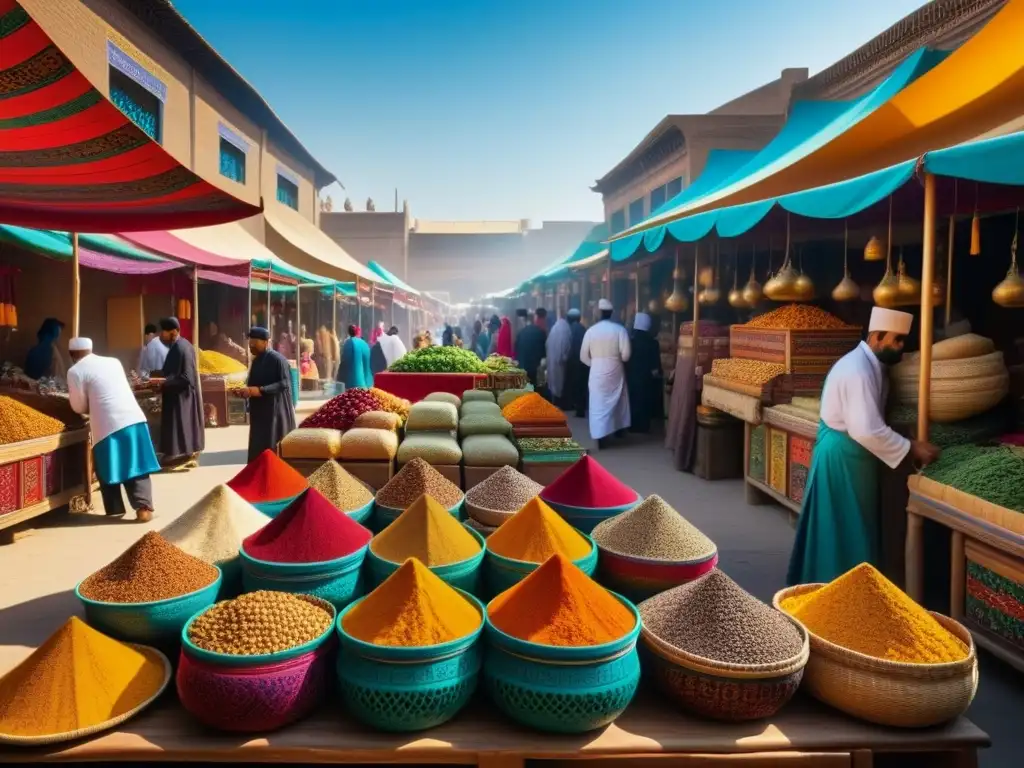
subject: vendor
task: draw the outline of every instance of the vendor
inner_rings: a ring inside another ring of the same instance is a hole
[[[254,357],[245,388],[240,393],[250,400],[249,410],[250,420],[247,461],[251,462],[265,450],[275,451],[279,442],[296,427],[291,387],[290,365],[283,355],[269,348],[270,331],[261,327],[253,327],[249,333],[249,349]]]
[[[905,439],[884,423],[886,367],[898,363],[914,317],[909,313],[876,307],[871,312],[867,339],[835,363],[825,380],[821,400],[819,427],[787,578],[787,585],[828,582],[865,561],[880,567],[881,541],[878,497],[880,460],[893,469],[900,465],[908,455],[920,466],[936,460],[941,450],[928,442]]]
[[[152,371],[158,371],[162,369],[168,352],[168,348],[161,339],[156,325],[151,323],[144,326],[144,334],[143,345],[137,365],[137,371],[146,375]]]
[[[25,374],[32,379],[39,379],[45,377],[65,378],[67,373],[67,367],[57,344],[64,326],[63,322],[50,316],[44,320],[37,332],[37,343],[28,352],[24,368]]]
[[[159,371],[152,371],[152,377],[161,383],[161,411],[160,454],[165,468],[185,469],[197,466],[198,458],[205,445],[204,420],[196,352],[192,344],[180,336],[180,323],[175,317],[160,319],[160,337],[169,350],[163,368]]]
[[[631,415],[625,368],[633,350],[626,328],[612,320],[613,306],[609,299],[601,298],[598,305],[601,320],[585,332],[580,353],[581,362],[589,367],[589,425],[591,437],[597,442],[599,449],[607,447],[611,435],[623,436],[631,424]]]

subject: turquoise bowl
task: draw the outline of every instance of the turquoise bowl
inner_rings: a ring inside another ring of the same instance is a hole
[[[481,535],[470,527],[464,525],[480,546],[480,552],[470,558],[450,564],[428,567],[431,571],[451,586],[475,596],[481,595],[485,541]],[[366,560],[371,590],[380,584],[399,568],[403,564],[387,560],[376,555],[371,548],[368,552]]]
[[[519,723],[538,730],[559,733],[582,733],[603,727],[614,721],[628,706],[637,691],[640,679],[640,665],[637,649],[637,641],[641,628],[640,616],[635,606],[623,597],[615,595],[634,615],[636,623],[630,634],[613,642],[596,646],[574,647],[547,646],[517,639],[498,629],[487,618],[484,671],[484,683],[488,696],[503,713]]]
[[[562,516],[568,522],[581,531],[588,534],[601,522],[631,509],[643,500],[642,496],[638,495],[635,501],[623,506],[595,508],[574,506],[550,501],[541,493],[540,498]]]
[[[213,605],[220,592],[224,577],[221,569],[217,567],[217,578],[209,585],[188,594],[157,601],[137,603],[118,603],[95,601],[81,594],[81,581],[75,588],[74,593],[83,605],[87,623],[94,628],[119,640],[162,648],[177,647],[181,630],[193,615]]]
[[[375,502],[374,507],[375,511],[372,528],[376,534],[383,530],[402,514],[405,510],[385,506]],[[462,510],[465,499],[465,493],[462,498],[455,506],[448,508],[449,513],[457,519],[461,521],[462,515]]]
[[[486,612],[481,602],[472,595],[462,591],[463,596],[477,607],[481,614],[481,624],[471,635],[451,642],[425,647],[390,647],[373,645],[354,638],[343,627],[344,617],[359,601],[342,611],[336,623],[340,646],[336,669],[341,697],[349,713],[358,720],[382,731],[407,732],[429,729],[450,720],[470,701],[477,687],[483,654],[480,640]]]
[[[484,577],[489,595],[493,597],[508,589],[516,584],[539,567],[541,563],[512,559],[496,554],[489,549],[485,549],[484,570]],[[593,576],[597,568],[598,560],[598,548],[589,535],[581,532],[590,544],[592,550],[585,556],[572,562],[588,576]]]
[[[326,600],[339,610],[364,594],[363,562],[368,548],[368,544],[348,556],[330,561],[315,563],[275,563],[256,559],[241,550],[243,592],[269,590],[310,595]]]
[[[275,518],[289,506],[299,496],[297,495],[284,499],[275,501],[255,502],[250,502],[255,508],[272,519]]]
[[[373,514],[375,502],[372,500],[362,507],[344,513],[354,521],[366,527],[370,527],[367,523]]]

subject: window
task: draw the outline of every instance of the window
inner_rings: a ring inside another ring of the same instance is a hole
[[[246,153],[221,136],[220,141],[220,156],[219,167],[221,175],[244,185],[246,178]]]
[[[299,192],[297,184],[279,174],[277,180],[277,190],[276,197],[278,201],[297,211],[298,209],[298,202]]]
[[[629,225],[632,226],[636,225],[644,219],[644,198],[640,197],[629,204]]]
[[[611,213],[610,223],[610,227],[613,234],[621,231],[626,228],[625,211],[624,209],[620,209]]]
[[[668,182],[666,186],[667,192],[666,191],[667,199],[671,199],[680,193],[683,188],[683,178],[680,176]]]
[[[144,132],[157,142],[161,142],[161,102],[158,97],[114,67],[110,67],[109,73],[110,97],[111,101]]]
[[[650,196],[650,210],[652,214],[661,206],[665,203],[666,197],[666,191],[667,187],[663,185],[651,191]]]

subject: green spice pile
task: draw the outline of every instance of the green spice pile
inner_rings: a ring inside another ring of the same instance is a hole
[[[645,629],[660,641],[691,654],[715,661],[734,664],[765,664],[786,661],[796,656],[802,648],[803,639],[798,629],[786,616],[753,597],[720,570],[715,569],[703,577],[661,593],[641,603],[638,607]]]
[[[597,544],[606,551],[631,557],[638,557],[675,562],[703,560],[716,553],[716,546],[711,540],[684,518],[658,495],[651,495],[637,506],[602,522],[593,529],[592,537]]]
[[[1006,445],[990,446],[960,445],[945,449],[938,460],[924,469],[924,475],[937,482],[942,483],[1000,506],[1024,513],[1024,449]]]
[[[526,373],[523,369],[519,367],[514,359],[496,354],[492,354],[484,360],[483,364],[486,369],[491,372],[504,373]]]
[[[377,504],[394,509],[405,509],[425,493],[440,503],[448,510],[462,501],[464,496],[460,488],[445,477],[420,457],[411,460],[385,485],[377,493],[376,498]]]
[[[309,596],[270,591],[257,591],[219,603],[196,619],[188,629],[188,639],[198,647],[213,652],[235,655],[260,655],[283,651],[315,640],[327,632],[333,622],[331,613]]]
[[[507,465],[501,467],[492,475],[466,492],[466,500],[468,504],[486,509],[514,513],[543,490],[543,486],[535,482],[512,467]]]
[[[373,500],[373,494],[365,485],[349,473],[336,462],[332,460],[324,463],[308,477],[308,482],[310,487],[317,490],[341,511],[350,512],[364,507]]]
[[[451,346],[431,346],[410,351],[393,363],[388,370],[395,372],[403,372],[407,373],[418,372],[449,373],[467,372],[474,373],[485,373],[489,371],[476,354],[471,351]]]
[[[555,438],[549,437],[531,437],[527,438],[518,438],[516,442],[525,462],[546,461],[573,462],[585,455],[586,451],[575,439],[562,437]]]
[[[960,421],[948,423],[931,423],[929,427],[929,441],[943,449],[955,446],[982,442],[993,439],[1004,432],[1009,418],[1004,409],[998,407],[985,413]],[[902,405],[890,409],[887,415],[887,420],[890,424],[912,426],[917,422],[917,407]]]

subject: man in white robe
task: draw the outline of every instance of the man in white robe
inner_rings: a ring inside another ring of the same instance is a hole
[[[387,332],[378,338],[387,366],[389,366],[406,354],[407,350],[399,335],[399,331],[397,326],[392,326]]]
[[[865,561],[881,567],[881,523],[878,510],[879,460],[895,470],[909,454],[920,467],[934,461],[941,451],[930,443],[904,438],[885,424],[886,366],[900,362],[905,339],[910,332],[913,316],[905,312],[873,307],[866,341],[836,362],[828,374],[822,391],[820,422],[786,583],[826,583]]]
[[[590,366],[589,379],[589,426],[592,439],[596,440],[599,448],[607,448],[607,438],[611,435],[624,432],[630,425],[630,410],[625,371],[625,364],[631,356],[631,345],[627,331],[623,326],[611,320],[613,306],[609,300],[601,298],[598,305],[602,319],[585,332],[579,359],[584,364]]]
[[[545,347],[547,364],[547,385],[553,404],[562,407],[566,376],[566,368],[568,363],[572,341],[572,330],[564,313],[554,325],[547,338]]]

